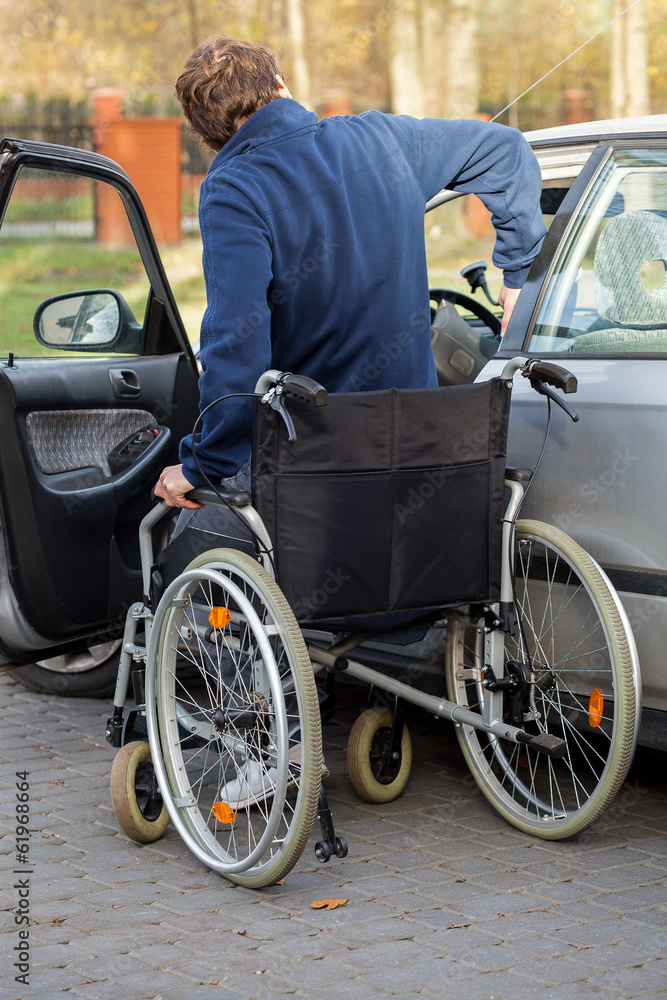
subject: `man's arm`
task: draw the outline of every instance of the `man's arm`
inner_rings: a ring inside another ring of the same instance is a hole
[[[520,288],[508,288],[504,283],[499,294],[498,302],[503,310],[500,335],[503,338],[520,292]]]
[[[493,254],[493,263],[504,272],[505,289],[520,289],[527,275],[530,265],[539,252],[546,231],[540,208],[541,176],[536,157],[522,134],[516,130],[502,125],[476,120],[425,119],[417,120],[398,116],[392,120],[408,141],[403,147],[421,178],[426,202],[444,188],[476,194],[490,211],[496,232],[496,243]]]
[[[203,244],[203,263],[208,305],[202,323],[200,356],[203,372],[199,382],[201,411],[219,396],[235,393],[253,393],[258,376],[271,366],[270,313],[267,294],[272,275],[271,265],[272,257],[268,231],[262,220],[232,187],[216,176],[210,179],[202,200],[201,221]],[[203,471],[215,481],[234,474],[248,457],[252,422],[251,399],[228,399],[213,407],[204,418],[201,430],[196,437],[197,458]],[[191,437],[187,436],[181,443],[179,456],[182,463],[182,473],[193,486],[205,485],[192,455]]]

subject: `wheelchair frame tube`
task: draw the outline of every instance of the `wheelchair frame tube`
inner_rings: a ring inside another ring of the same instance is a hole
[[[464,724],[516,743],[526,742],[525,732],[519,728],[507,725],[500,720],[485,721],[480,715],[446,700],[428,694],[346,657],[347,665],[345,673],[367,684],[388,692],[424,709],[435,716],[448,719],[456,724]],[[327,651],[309,644],[308,649],[311,659],[317,662],[325,661],[324,666],[329,665],[332,654],[327,655]]]
[[[144,599],[150,594],[150,574],[154,559],[152,539],[152,526],[172,509],[164,501],[153,507],[140,523],[139,532],[139,539],[143,589]],[[255,508],[250,505],[235,508],[244,519],[253,533],[259,537],[266,551],[262,553],[262,563],[267,572],[274,578],[275,574],[272,559],[273,555],[273,545],[264,523]]]
[[[150,574],[154,559],[151,529],[171,508],[163,501],[152,508],[142,520],[139,529],[139,539],[144,599],[148,597],[150,590]]]

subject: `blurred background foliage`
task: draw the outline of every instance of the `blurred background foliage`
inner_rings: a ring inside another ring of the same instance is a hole
[[[628,5],[632,0],[369,0],[123,0],[101,5],[94,0],[0,0],[3,31],[0,40],[0,110],[48,101],[84,102],[92,88],[118,87],[124,90],[129,113],[176,113],[172,85],[190,51],[211,32],[222,32],[262,42],[274,50],[295,97],[322,114],[334,106],[359,111],[372,107],[399,112],[460,117],[476,113],[495,114]],[[632,9],[499,119],[524,130],[587,117],[598,118],[667,111],[667,78],[661,70],[667,56],[667,9],[663,0],[642,0]]]
[[[667,55],[667,13],[664,0],[640,0],[622,14],[631,0],[197,0],[118,0],[104,5],[95,0],[0,0],[0,134],[99,149],[101,128],[91,122],[93,102],[110,98],[93,92],[110,87],[121,91],[125,117],[180,114],[172,87],[189,53],[210,34],[222,32],[258,41],[273,49],[294,97],[321,115],[377,109],[421,116],[489,116],[524,130],[590,119],[667,112],[667,78],[660,70]],[[52,195],[33,184],[22,199],[13,195],[14,229],[5,222],[2,232],[3,273],[0,279],[0,301],[10,339],[0,346],[24,354],[41,353],[32,331],[32,313],[45,296],[83,287],[111,285],[123,293],[140,318],[146,292],[126,248],[98,246],[92,197]],[[184,129],[181,144],[180,241],[161,247],[161,255],[189,336],[196,341],[206,303],[197,217],[198,186],[211,158]],[[442,206],[425,217],[425,236],[431,286],[469,291],[459,269],[468,262],[483,259],[490,262],[495,235],[480,203],[470,199]],[[502,109],[597,32],[601,34],[507,110]],[[502,282],[502,274],[490,264],[487,276],[494,299]]]

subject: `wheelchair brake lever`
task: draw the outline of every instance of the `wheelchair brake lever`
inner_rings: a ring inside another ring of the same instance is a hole
[[[292,442],[296,441],[297,437],[293,422],[285,403],[285,397],[281,386],[276,386],[265,394],[261,401],[263,403],[268,403],[282,418],[286,426],[288,434],[288,441]]]
[[[579,418],[578,414],[571,405],[561,398],[547,385],[541,381],[531,380],[532,387],[540,394],[547,396],[555,403],[570,417],[573,422],[578,422]]]

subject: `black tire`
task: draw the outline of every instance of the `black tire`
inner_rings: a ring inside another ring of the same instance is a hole
[[[518,720],[508,719],[533,736],[548,733],[566,741],[565,757],[556,760],[527,747],[464,725],[456,725],[458,739],[475,781],[496,810],[516,828],[542,839],[561,839],[578,834],[592,825],[609,806],[626,777],[634,752],[640,709],[640,682],[633,640],[622,605],[597,564],[578,544],[557,528],[533,520],[517,522],[516,561],[516,635],[505,639],[506,674],[524,678]],[[484,619],[466,619],[464,609],[449,622],[446,657],[447,685],[451,701],[479,713],[488,694],[484,686],[485,654]],[[505,712],[513,710],[507,694],[503,703]]]
[[[9,675],[27,689],[41,693],[70,697],[84,697],[107,698],[114,693],[118,669],[120,650],[120,640],[92,647],[87,651],[72,653],[31,664],[17,666],[9,671]]]

